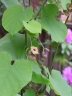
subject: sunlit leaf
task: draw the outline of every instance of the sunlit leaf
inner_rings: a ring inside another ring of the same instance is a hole
[[[41,33],[41,24],[39,22],[32,20],[27,23],[24,21],[23,22],[25,28],[30,32],[36,34],[37,33]]]
[[[15,5],[8,7],[4,13],[3,16],[2,20],[2,24],[5,29],[6,30],[12,34],[13,35],[22,29],[23,25],[22,21],[29,21],[31,19],[32,15],[32,7],[27,7],[29,8],[24,9],[24,7],[20,5]]]

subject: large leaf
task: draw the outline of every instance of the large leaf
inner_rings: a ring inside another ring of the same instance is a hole
[[[50,87],[54,90],[57,95],[64,96],[71,96],[71,88],[67,83],[65,79],[64,79],[59,71],[53,69],[50,75],[49,71],[48,68],[47,68],[44,66],[43,66],[45,71],[49,78],[50,83]]]
[[[68,8],[66,7],[68,3],[71,3],[71,0],[60,0],[63,8],[64,9],[66,10]]]
[[[42,27],[51,34],[52,39],[57,42],[64,42],[65,37],[67,32],[67,28],[66,27],[61,21],[57,21],[55,17],[55,16],[57,13],[58,9],[56,5],[52,4],[50,4],[46,5],[45,7],[43,7],[42,12],[41,16],[42,14],[41,19]]]
[[[24,7],[20,5],[15,5],[8,7],[4,13],[3,16],[2,20],[2,24],[5,29],[6,30],[12,34],[13,35],[22,29],[23,25],[22,21],[29,21],[31,19],[32,15],[32,7],[27,7],[29,8],[24,9]]]
[[[14,96],[25,86],[31,81],[32,73],[32,68],[30,64],[27,60],[16,60],[14,64],[12,65],[11,66],[11,61],[12,59],[10,55],[8,53],[4,52],[0,52],[0,96]]]
[[[52,73],[53,74],[49,75],[49,79],[51,84],[52,89],[54,89],[56,93],[57,92],[59,94],[61,95],[59,96],[71,96],[71,89],[69,85],[68,85],[64,79],[64,77],[63,79],[59,71],[53,70],[52,69]]]
[[[32,77],[32,82],[40,84],[48,84],[49,82],[48,78],[47,78],[43,75],[41,74],[41,70],[37,62],[35,61],[33,61],[29,60],[30,64],[31,62],[32,68],[32,72],[33,70]]]
[[[30,89],[27,89],[23,96],[36,96],[36,94],[33,89],[29,88]]]
[[[19,4],[17,5],[21,4],[17,1],[19,0],[1,0],[2,3],[5,4],[6,8],[7,7],[11,5],[14,5]]]
[[[30,32],[36,34],[37,33],[41,33],[41,24],[39,22],[32,20],[27,23],[24,21],[23,22],[25,28]]]
[[[10,35],[12,34],[7,34],[6,36],[1,39],[0,40],[0,51],[5,51],[9,53],[12,57],[13,60],[23,58],[24,57],[25,47],[24,35],[22,34],[16,33],[18,34],[16,34],[13,36]]]

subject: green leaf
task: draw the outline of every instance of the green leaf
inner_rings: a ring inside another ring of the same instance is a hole
[[[32,73],[32,68],[30,64],[27,60],[16,60],[14,64],[12,65],[11,66],[11,61],[12,59],[10,55],[8,53],[4,52],[0,52],[0,96],[14,96],[25,86],[31,81]]]
[[[43,6],[41,17],[41,23],[43,28],[51,34],[52,40],[56,41],[57,42],[64,42],[65,37],[67,32],[67,27],[66,29],[65,23],[64,25],[61,21],[57,21],[55,17],[55,16],[57,13],[58,9],[56,5],[52,4],[50,4],[46,5],[44,8]]]
[[[37,37],[38,39],[39,34],[34,34],[26,32],[28,33],[27,36],[29,43],[28,41],[28,45],[30,42],[30,47],[31,45],[37,47],[39,46],[39,43],[37,39],[35,38]],[[33,35],[34,35],[34,36],[33,37]],[[36,35],[37,35],[38,36],[36,36]]]
[[[33,89],[29,88],[30,89],[27,89],[23,96],[36,96],[36,94]]]
[[[52,71],[51,75],[49,75],[50,84],[52,89],[58,94],[61,96],[71,96],[71,88],[70,87],[66,82],[64,78],[63,79],[59,71],[53,70]]]
[[[38,61],[33,61],[29,59],[28,60],[31,64],[33,72],[40,74],[41,74],[41,70],[37,62]]]
[[[7,7],[11,5],[14,5],[19,4],[17,5],[21,4],[17,1],[19,0],[1,0],[2,3],[5,4],[6,8]]]
[[[32,77],[32,82],[40,84],[48,84],[49,82],[48,78],[47,78],[43,75],[41,74],[41,70],[37,62],[35,61],[29,60],[30,64],[31,62],[32,68],[32,72],[33,70]]]
[[[48,68],[47,68],[44,66],[43,65],[44,70],[48,76],[49,78],[50,83],[49,84],[50,86],[54,91],[57,95],[64,96],[71,96],[71,88],[67,83],[65,79],[64,79],[59,71],[53,69],[50,75],[49,71]]]
[[[46,93],[47,91],[50,95],[50,90],[51,90],[49,86],[50,85],[46,86]]]
[[[36,34],[37,33],[41,33],[41,24],[38,22],[34,20],[29,21],[27,24],[24,20],[23,23],[25,28],[30,32]]]
[[[33,37],[35,38],[31,38],[32,40],[32,45],[38,47],[39,45],[39,43],[35,37],[37,36]]]
[[[49,81],[44,75],[35,73],[36,72],[33,72],[32,77],[32,82],[40,84],[48,84],[49,82]]]
[[[2,24],[5,29],[6,30],[12,34],[13,35],[22,29],[23,25],[22,21],[26,21],[27,22],[31,19],[32,15],[32,11],[33,13],[32,8],[33,7],[29,7],[25,9],[24,8],[24,7],[20,5],[15,5],[8,7],[4,13],[3,16],[2,20]]]
[[[67,9],[66,5],[69,3],[71,3],[71,0],[60,0],[63,8],[64,10],[68,10]]]
[[[9,53],[12,57],[13,60],[24,58],[25,47],[25,43],[24,39],[25,41],[24,36],[23,34],[16,33],[18,34],[15,34],[13,37],[11,34],[7,34],[6,36],[1,39],[0,40],[0,51],[4,51]]]

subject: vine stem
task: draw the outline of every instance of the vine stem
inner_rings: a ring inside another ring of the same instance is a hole
[[[25,49],[27,49],[27,32],[25,32]]]
[[[45,0],[45,1],[38,12],[35,17],[35,20],[41,11],[44,5],[46,4],[47,0]]]
[[[30,5],[30,0],[29,1],[29,7]]]
[[[57,47],[55,52],[54,57],[53,59],[49,70],[51,74],[51,72],[54,61],[55,58],[58,50],[58,48],[60,44],[58,41]]]
[[[43,49],[43,53],[44,51],[44,47],[41,41],[40,42],[40,38],[39,41],[40,45]]]
[[[51,74],[51,71],[53,66],[54,60],[56,56],[58,49],[58,48],[60,44],[59,41],[54,55],[54,56],[51,64],[49,70]],[[67,16],[65,23],[66,24],[68,20],[69,16]]]
[[[23,96],[23,88],[21,91],[21,96]]]
[[[65,23],[66,24],[69,18],[69,16],[67,16]]]

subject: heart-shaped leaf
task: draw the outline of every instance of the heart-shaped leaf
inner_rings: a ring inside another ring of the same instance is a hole
[[[62,21],[57,21],[55,17],[55,16],[57,13],[58,9],[56,5],[52,4],[50,4],[46,5],[44,8],[43,6],[41,17],[41,23],[43,28],[51,34],[52,40],[56,41],[57,42],[64,42],[67,31],[67,29],[66,25],[61,22]]]
[[[10,55],[8,53],[4,52],[0,52],[0,96],[14,96],[25,86],[31,81],[32,73],[32,68],[30,64],[27,60],[16,60],[14,64],[12,65],[11,66],[11,61],[12,59]]]
[[[30,32],[36,34],[37,33],[41,33],[41,24],[38,22],[34,20],[29,21],[27,24],[24,20],[23,23],[25,28]]]
[[[9,7],[8,7],[4,13],[3,16],[2,20],[2,24],[5,29],[6,30],[12,34],[13,35],[22,29],[23,25],[22,21],[29,21],[31,19],[33,11],[32,12],[32,7],[27,7],[29,8],[24,9],[24,7],[20,5],[14,5]]]

